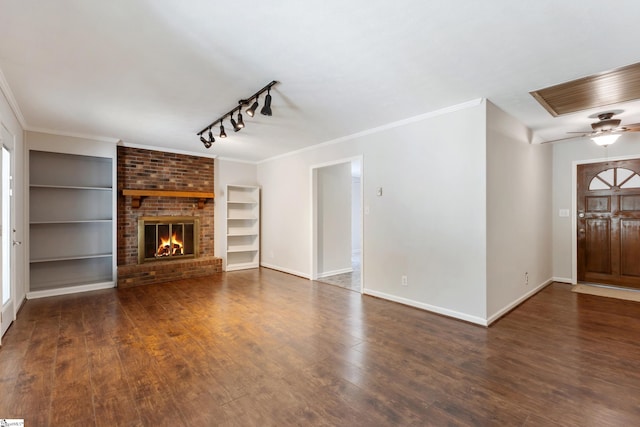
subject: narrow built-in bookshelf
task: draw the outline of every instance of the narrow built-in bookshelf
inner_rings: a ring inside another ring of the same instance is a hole
[[[228,185],[226,189],[227,216],[226,255],[226,271],[254,268],[259,267],[260,251],[259,231],[260,227],[260,192],[259,187],[253,186]]]
[[[29,151],[29,214],[30,290],[31,295],[56,294],[55,290],[73,291],[74,287],[98,285],[111,286],[115,284],[114,277],[113,158],[62,153],[34,150]]]

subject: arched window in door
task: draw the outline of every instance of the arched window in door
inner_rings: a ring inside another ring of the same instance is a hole
[[[623,189],[640,188],[640,175],[633,171],[625,168],[611,168],[599,173],[590,181],[589,190],[607,190],[616,187]]]

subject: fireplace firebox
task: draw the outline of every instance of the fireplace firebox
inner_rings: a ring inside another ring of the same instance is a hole
[[[140,265],[145,262],[165,260],[164,261],[198,257],[199,223],[198,217],[187,217],[165,216],[163,217],[140,217],[138,221],[138,261]]]

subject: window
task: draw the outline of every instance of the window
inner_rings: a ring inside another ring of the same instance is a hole
[[[592,179],[589,185],[589,190],[607,190],[616,187],[623,189],[636,188],[640,188],[640,176],[633,171],[625,168],[612,168],[601,172]]]

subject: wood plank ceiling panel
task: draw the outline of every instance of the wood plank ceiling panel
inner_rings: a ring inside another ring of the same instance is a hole
[[[553,86],[530,92],[547,111],[555,117],[584,110],[640,99],[640,63],[634,64]]]

